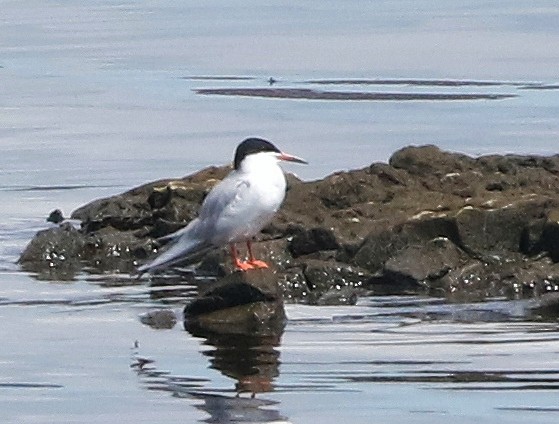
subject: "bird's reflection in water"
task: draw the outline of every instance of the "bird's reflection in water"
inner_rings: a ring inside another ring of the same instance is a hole
[[[202,353],[209,357],[211,367],[219,371],[224,375],[236,380],[235,388],[238,396],[242,393],[250,393],[253,398],[258,393],[274,391],[273,381],[279,374],[279,351],[275,349],[280,343],[281,335],[268,335],[264,336],[236,334],[208,334],[206,338],[205,344],[215,347]]]
[[[230,397],[222,395],[206,393],[190,393],[190,398],[199,399],[204,402],[194,406],[199,409],[209,414],[209,417],[204,419],[203,422],[221,424],[242,422],[247,423],[283,423],[287,422],[286,418],[282,416],[278,410],[272,407],[280,402],[265,399],[236,397]]]
[[[215,393],[191,392],[190,396],[204,401],[196,407],[206,412],[211,416],[205,422],[217,423],[240,422],[268,422],[285,421],[277,409],[270,407],[279,403],[256,396],[260,393],[270,392],[274,390],[274,380],[279,376],[280,354],[277,348],[280,344],[284,326],[272,329],[268,327],[264,334],[221,334],[198,328],[185,327],[193,336],[205,338],[204,344],[213,348],[202,353],[209,358],[210,367],[235,380],[234,389],[236,396],[227,396]]]

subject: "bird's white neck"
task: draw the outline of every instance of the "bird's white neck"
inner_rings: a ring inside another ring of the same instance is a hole
[[[241,164],[239,171],[242,173],[259,173],[263,174],[272,172],[276,171],[283,173],[278,163],[279,161],[275,152],[263,152],[249,155],[245,157]]]

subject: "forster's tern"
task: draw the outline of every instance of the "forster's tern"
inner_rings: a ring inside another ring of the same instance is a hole
[[[153,273],[183,261],[205,250],[228,244],[235,269],[246,271],[250,269],[269,267],[265,262],[255,259],[252,250],[251,241],[271,220],[284,200],[286,189],[286,178],[278,162],[285,161],[308,163],[302,159],[282,152],[270,142],[259,138],[248,138],[238,145],[235,154],[232,172],[212,189],[203,202],[198,216],[185,227],[163,238],[171,241],[171,247],[149,263],[137,268],[140,273],[148,272]],[[246,242],[249,260],[245,262],[240,261],[235,245],[239,242]]]

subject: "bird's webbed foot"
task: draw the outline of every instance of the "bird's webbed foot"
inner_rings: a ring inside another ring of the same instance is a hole
[[[240,260],[236,260],[234,264],[236,269],[240,270],[241,271],[246,271],[251,270],[256,268],[250,263],[248,262],[241,262]]]
[[[246,262],[249,264],[254,268],[252,269],[268,269],[269,267],[269,266],[266,262],[259,260],[253,259]]]

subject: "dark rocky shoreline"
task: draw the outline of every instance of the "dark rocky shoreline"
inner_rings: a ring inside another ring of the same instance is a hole
[[[325,304],[353,303],[361,293],[386,294],[421,293],[462,301],[475,301],[497,296],[512,298],[545,296],[559,290],[559,155],[549,156],[490,155],[476,158],[443,151],[434,146],[405,147],[394,153],[388,163],[374,163],[366,168],[333,174],[317,181],[303,182],[290,175],[286,201],[275,219],[262,233],[255,253],[272,264],[277,271],[286,301]],[[195,216],[199,205],[211,187],[229,171],[229,167],[212,167],[178,180],[161,180],[138,187],[119,195],[94,201],[74,211],[70,217],[80,225],[65,222],[38,233],[22,254],[19,261],[23,269],[37,274],[42,278],[70,278],[78,272],[132,272],[160,247],[156,239],[180,228]],[[198,274],[225,275],[231,271],[222,251],[218,250],[200,258]]]

